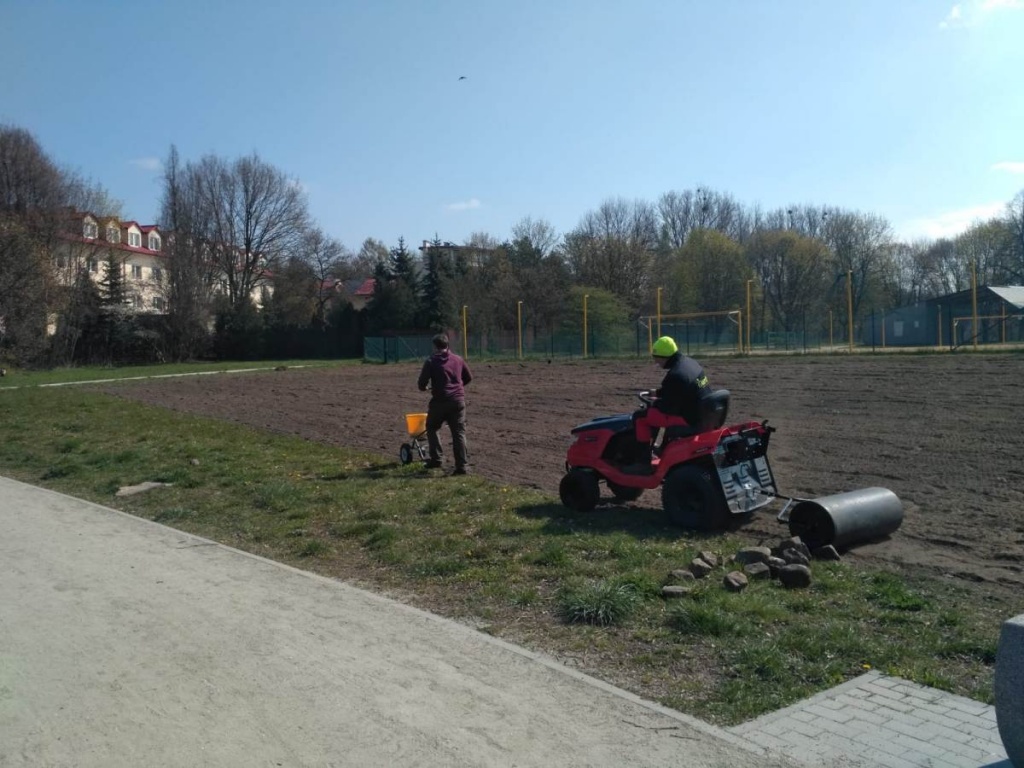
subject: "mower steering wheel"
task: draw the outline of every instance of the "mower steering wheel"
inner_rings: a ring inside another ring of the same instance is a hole
[[[643,405],[647,406],[651,406],[655,403],[656,398],[652,392],[647,390],[637,392],[637,397]]]

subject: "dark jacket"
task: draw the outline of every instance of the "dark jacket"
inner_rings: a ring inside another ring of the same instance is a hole
[[[433,400],[444,400],[463,401],[465,397],[464,386],[470,383],[472,379],[471,373],[465,362],[460,356],[446,349],[435,353],[425,361],[417,385],[422,392],[430,385]]]
[[[656,407],[664,413],[681,416],[692,426],[699,424],[701,411],[700,407],[701,399],[712,391],[707,375],[700,364],[693,359],[678,352],[669,359],[670,363],[660,388],[655,393],[658,398]]]

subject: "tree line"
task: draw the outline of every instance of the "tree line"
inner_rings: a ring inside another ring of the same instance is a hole
[[[57,253],[68,253],[67,209],[118,216],[120,207],[102,187],[53,162],[30,133],[16,126],[0,126],[0,357],[17,364],[36,365],[166,359],[345,356],[360,354],[363,335],[458,328],[462,306],[469,307],[473,333],[513,330],[519,321],[537,333],[579,330],[584,295],[593,321],[611,326],[655,313],[657,288],[661,288],[663,315],[743,309],[751,291],[754,331],[792,331],[831,312],[843,330],[850,293],[855,325],[874,312],[970,288],[972,267],[980,284],[1024,284],[1024,189],[1008,202],[1004,214],[974,224],[956,237],[906,242],[896,238],[888,221],[875,214],[810,204],[767,210],[742,204],[729,194],[705,188],[666,192],[655,202],[614,198],[585,213],[571,231],[560,234],[543,218],[521,218],[504,239],[479,231],[457,246],[435,237],[418,250],[368,237],[354,253],[312,221],[301,184],[255,154],[230,160],[213,155],[183,161],[172,145],[165,162],[158,224],[164,232],[166,313],[154,317],[131,312],[117,254],[112,253],[98,282],[85,273],[82,259],[57,259]],[[374,298],[362,312],[340,298],[339,283],[372,276],[377,283]]]

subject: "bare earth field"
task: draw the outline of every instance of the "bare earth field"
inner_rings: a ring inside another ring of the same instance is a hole
[[[1024,586],[1024,426],[1016,420],[1024,415],[1024,355],[1014,354],[865,355],[703,360],[713,385],[733,391],[729,422],[766,419],[776,428],[769,455],[781,494],[815,497],[873,486],[889,488],[904,502],[903,527],[887,540],[855,547],[846,559],[881,566],[891,563],[975,582],[978,589],[1015,592]],[[415,389],[419,365],[360,366],[173,379],[108,387],[120,396],[337,445],[363,449],[397,459],[399,446],[407,440],[403,413],[426,411],[427,396]],[[650,361],[478,363],[470,362],[475,378],[467,394],[471,471],[500,483],[537,487],[556,497],[571,427],[592,417],[632,411],[636,407],[635,390],[656,386],[662,374]],[[776,520],[777,502],[737,531],[755,542],[789,534]],[[660,492],[650,490],[631,506],[660,508]],[[450,440],[443,434],[447,462],[451,461]]]

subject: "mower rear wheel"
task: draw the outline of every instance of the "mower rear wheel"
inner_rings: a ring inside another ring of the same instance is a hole
[[[625,502],[636,501],[642,494],[644,489],[620,485],[611,481],[607,481],[607,485],[615,500]]]
[[[671,471],[662,487],[662,500],[663,506],[672,523],[686,529],[702,531],[714,531],[726,528],[729,520],[729,511],[723,495],[709,469],[692,465],[685,465]]]
[[[594,509],[600,499],[600,490],[597,475],[591,470],[576,468],[570,470],[561,480],[559,488],[560,499],[566,507],[578,512],[588,512]]]
[[[410,464],[413,460],[413,449],[411,445],[407,443],[400,445],[399,456],[401,464],[405,465]]]

